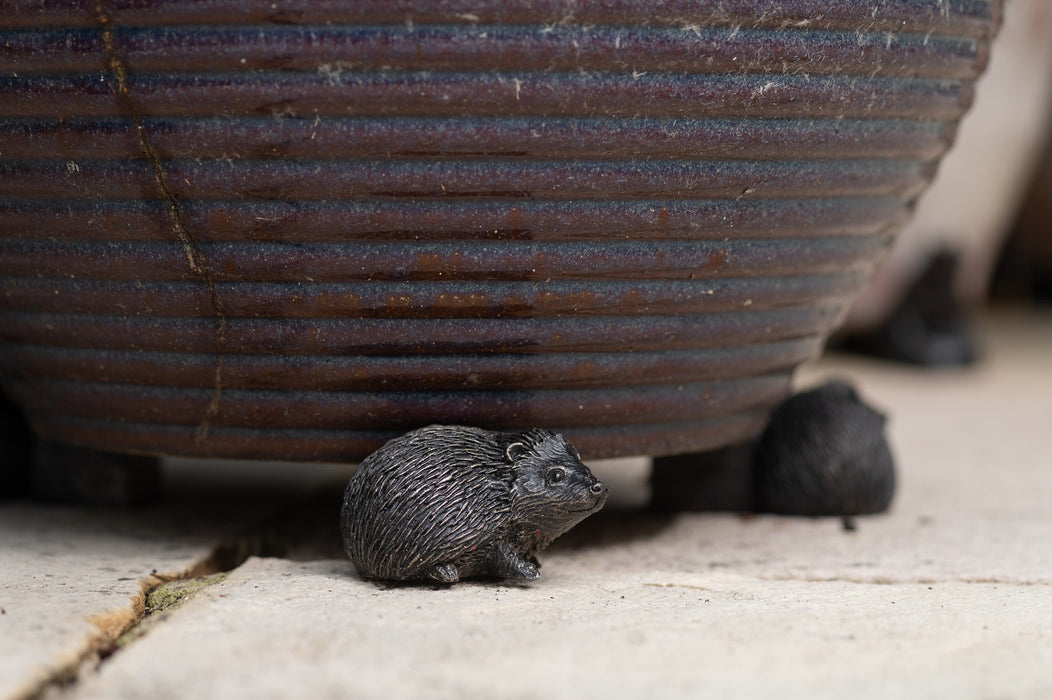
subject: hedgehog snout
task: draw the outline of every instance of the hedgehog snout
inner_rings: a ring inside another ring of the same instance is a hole
[[[606,501],[608,493],[608,488],[606,484],[592,477],[592,482],[588,488],[588,493],[593,502],[593,508],[597,509],[602,507]]]

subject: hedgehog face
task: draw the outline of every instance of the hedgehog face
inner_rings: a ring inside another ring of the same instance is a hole
[[[534,528],[548,539],[554,539],[603,506],[607,496],[607,487],[593,476],[570,443],[561,436],[545,431],[531,431],[506,445],[505,456],[515,470],[516,476],[512,489],[513,505],[513,520],[525,527]]]

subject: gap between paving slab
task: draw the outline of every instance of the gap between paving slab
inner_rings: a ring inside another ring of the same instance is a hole
[[[956,583],[874,585],[842,582],[768,581],[730,573],[626,570],[617,575],[595,571],[571,557],[557,563],[552,556],[543,583],[520,586],[467,583],[450,588],[382,587],[357,580],[342,560],[298,561],[252,558],[218,585],[206,589],[152,634],[77,686],[73,699],[201,696],[244,698],[318,697],[419,698],[801,697],[985,697],[1044,698],[1052,688],[1047,670],[1052,660],[1045,615],[1025,586]]]
[[[103,661],[122,649],[141,639],[152,629],[163,622],[173,611],[190,600],[194,595],[204,588],[222,582],[229,574],[228,569],[217,573],[181,578],[162,583],[149,590],[144,597],[143,611],[133,623],[125,626],[114,641],[112,647],[101,655]]]
[[[267,517],[335,473],[347,474],[347,467],[324,466],[290,478],[289,465],[178,461],[166,470],[167,481],[164,502],[148,507],[117,509],[84,508],[16,502],[0,503],[0,531],[5,535],[0,554],[0,698],[33,698],[67,685],[113,650],[113,641],[142,616],[147,592],[165,582],[231,568],[253,555],[274,554],[288,542],[274,539],[282,534]],[[310,470],[313,465],[296,465],[299,470]],[[248,468],[255,476],[245,479]]]
[[[948,566],[939,559],[967,549],[971,533],[958,522],[918,521],[903,513],[862,519],[858,531],[844,532],[837,521],[705,514],[654,514],[614,507],[586,521],[542,556],[542,581],[525,585],[466,582],[449,588],[388,586],[360,581],[329,530],[317,532],[309,556],[297,560],[252,557],[223,581],[204,590],[148,636],[85,678],[69,696],[75,700],[152,696],[155,700],[204,694],[227,697],[446,697],[574,698],[724,695],[735,697],[874,697],[1045,698],[1052,689],[1052,676],[1040,670],[1052,667],[1052,594],[1044,551],[1005,550],[998,541],[980,542],[971,556]],[[979,570],[1012,580],[978,582]]]

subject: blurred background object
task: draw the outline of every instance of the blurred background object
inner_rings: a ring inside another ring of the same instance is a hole
[[[1046,260],[1052,257],[1047,233],[1052,193],[1050,166],[1044,166],[1044,186],[1029,187],[1047,143],[1052,102],[1052,4],[1045,0],[1010,0],[1006,3],[1004,25],[993,47],[987,71],[977,85],[975,105],[962,122],[954,146],[942,162],[933,185],[920,199],[914,216],[900,234],[890,254],[877,271],[872,284],[855,303],[844,326],[847,335],[875,334],[873,354],[888,356],[878,348],[889,333],[889,320],[904,307],[935,306],[945,318],[945,304],[904,299],[927,272],[928,284],[918,285],[931,291],[931,276],[952,279],[952,289],[941,291],[966,309],[988,300],[996,263],[1024,201],[1028,201],[1023,225],[1027,230],[1025,248],[1034,254],[1043,249]],[[973,358],[963,352],[961,364]]]
[[[1044,303],[1052,303],[1052,120],[1046,138],[1044,152],[1030,186],[1009,239],[1001,256],[992,291],[994,298],[1016,299],[1020,297]]]

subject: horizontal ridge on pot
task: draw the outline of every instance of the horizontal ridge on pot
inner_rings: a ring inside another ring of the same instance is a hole
[[[784,0],[540,2],[521,0],[296,0],[277,5],[259,0],[15,0],[0,21],[0,377],[38,431],[51,438],[102,448],[146,453],[307,460],[355,460],[403,430],[434,422],[461,422],[502,429],[545,425],[565,432],[587,457],[679,453],[741,442],[762,428],[768,408],[785,395],[794,366],[817,353],[931,178],[971,100],[1002,11],[997,0],[834,2]]]
[[[966,37],[989,38],[1001,23],[1002,3],[985,0],[884,0],[875,11],[871,0],[842,0],[833,4],[815,0],[721,0],[717,4],[692,0],[603,0],[586,4],[575,0],[420,0],[287,0],[279,5],[271,0],[153,0],[111,0],[101,7],[97,0],[12,0],[12,10],[3,19],[13,27],[39,26],[98,27],[100,9],[105,11],[105,19],[115,25],[228,25],[265,23],[278,25],[313,24],[428,24],[455,22],[470,26],[481,24],[536,24],[546,28],[562,24],[607,25],[678,26],[692,33],[701,26],[806,29],[841,29],[852,31],[954,34]]]
[[[894,229],[907,213],[908,205],[901,197],[889,197],[752,200],[564,200],[560,201],[447,199],[308,201],[180,201],[180,217],[200,241],[271,241],[292,243],[342,240],[439,241],[646,239],[728,240],[732,238],[768,239],[875,234]],[[60,207],[50,200],[8,200],[0,211],[0,224],[10,239],[62,237],[71,241],[173,241],[171,213],[162,201],[101,201],[63,200]]]
[[[609,159],[634,157],[735,160],[748,148],[750,159],[851,158],[905,158],[925,161],[940,156],[952,141],[956,124],[951,121],[768,119],[683,119],[643,117],[527,118],[408,117],[396,120],[358,117],[334,117],[320,122],[264,117],[237,118],[143,117],[143,127],[149,132],[151,147],[167,158],[260,158],[331,159],[335,158],[510,157]],[[34,159],[53,157],[55,141],[60,141],[66,158],[89,159],[141,156],[141,144],[123,119],[107,117],[92,119],[70,118],[57,123],[26,119],[0,119],[0,132],[7,158]]]

